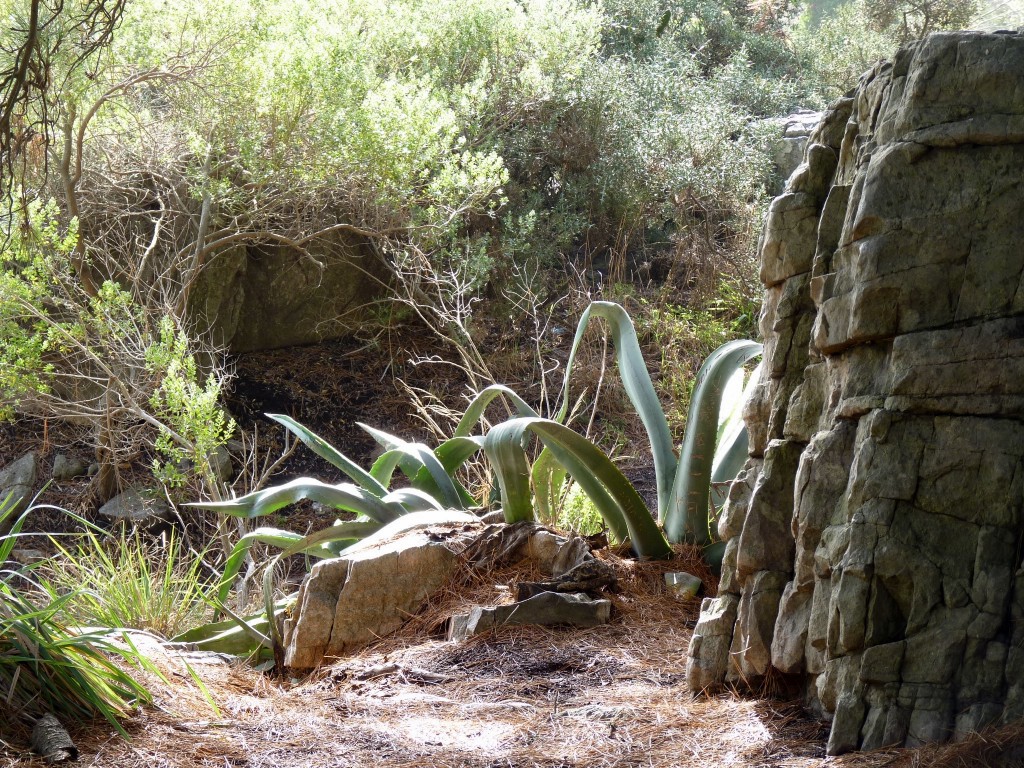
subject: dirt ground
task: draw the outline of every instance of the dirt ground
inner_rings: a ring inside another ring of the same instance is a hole
[[[684,683],[685,657],[699,606],[698,600],[678,601],[662,589],[664,571],[688,565],[685,552],[680,563],[639,563],[606,555],[619,574],[620,589],[612,594],[613,622],[591,630],[507,626],[461,643],[447,642],[441,634],[445,617],[474,604],[508,601],[512,583],[535,575],[517,568],[478,575],[447,590],[396,634],[303,678],[272,678],[240,662],[209,655],[169,652],[155,640],[139,635],[135,639],[163,672],[165,680],[149,679],[157,701],[126,723],[132,740],[122,740],[106,723],[72,729],[82,765],[103,768],[205,767],[296,768],[309,766],[519,768],[746,766],[761,768],[1011,765],[1024,741],[1018,731],[991,734],[964,745],[913,750],[891,750],[834,758],[825,757],[826,726],[807,717],[795,701],[725,692],[713,697],[692,697]],[[45,764],[27,751],[26,733],[12,733],[0,745],[0,765],[33,766]],[[192,671],[202,680],[205,691],[194,682]]]

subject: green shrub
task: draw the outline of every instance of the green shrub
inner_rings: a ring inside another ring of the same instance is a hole
[[[21,220],[11,231],[4,262],[0,262],[0,404],[0,418],[11,418],[18,412],[45,418],[71,418],[89,423],[96,431],[102,477],[106,474],[112,485],[114,468],[153,447],[165,458],[157,474],[174,485],[185,481],[181,461],[188,458],[195,470],[190,477],[214,487],[208,457],[227,440],[234,427],[218,403],[224,374],[215,364],[205,377],[194,360],[197,343],[170,314],[156,315],[128,288],[109,278],[101,282],[92,296],[84,287],[71,261],[79,237],[76,219],[62,228],[56,203],[31,201],[15,215]],[[112,495],[110,486],[100,494]]]
[[[815,25],[809,16],[804,16],[793,31],[793,41],[802,61],[809,87],[817,106],[823,106],[856,86],[859,77],[879,59],[890,57],[898,47],[895,37],[887,31],[874,28],[868,21],[868,8],[866,0],[850,0],[839,5],[833,14],[827,16]]]

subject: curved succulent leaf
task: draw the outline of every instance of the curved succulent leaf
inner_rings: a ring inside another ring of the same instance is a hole
[[[456,509],[463,509],[463,500],[453,479],[431,449],[422,443],[408,442],[361,423],[358,425],[388,450],[374,463],[371,473],[383,484],[388,484],[395,467],[399,467],[413,482],[414,486],[427,493],[436,495],[440,503],[447,508]],[[421,476],[417,474],[421,468],[426,470],[426,474]]]
[[[506,397],[515,407],[520,416],[527,417],[538,417],[539,415],[535,410],[512,390],[504,385],[492,384],[478,392],[470,402],[454,433],[456,437],[469,436],[474,427],[481,419],[488,405],[499,395]]]
[[[601,317],[607,322],[612,335],[617,365],[624,388],[647,432],[654,460],[658,492],[658,518],[665,519],[677,466],[673,443],[667,420],[650,378],[637,338],[634,326],[625,309],[616,303],[598,301],[591,303],[581,316],[567,362],[560,409],[555,421],[563,422],[568,411],[572,369],[577,351],[591,317]]]
[[[415,488],[402,488],[391,492],[385,497],[386,501],[399,503],[409,513],[434,510],[443,510],[444,506],[438,502],[436,496]]]
[[[482,450],[483,438],[478,436],[458,436],[446,440],[434,449],[434,453],[444,468],[447,474],[451,477],[462,502],[461,508],[469,508],[477,505],[477,501],[454,475],[473,455]],[[423,487],[429,480],[429,473],[425,467],[421,467],[413,481],[416,487]]]
[[[251,656],[265,649],[261,656],[267,655],[273,644],[268,636],[270,624],[265,614],[242,617],[229,613],[232,617],[222,621],[205,624],[181,634],[171,639],[171,643],[187,643],[200,650],[240,656]],[[280,601],[275,607],[275,614],[282,611],[287,601]]]
[[[232,549],[225,563],[223,574],[218,592],[218,601],[223,604],[227,601],[229,592],[248,552],[254,543],[261,543],[287,550],[297,545],[303,546],[299,551],[312,557],[325,558],[333,557],[336,553],[325,545],[329,542],[336,541],[340,539],[349,540],[362,538],[375,532],[381,528],[381,523],[356,521],[337,524],[331,527],[307,536],[284,530],[267,527],[261,527],[241,537]]]
[[[530,469],[527,455],[521,444],[526,424],[523,419],[513,419],[494,426],[487,434],[484,441],[484,449],[497,477],[500,490],[504,515],[507,523],[513,523],[534,520],[534,514],[530,484]]]
[[[558,461],[562,463],[591,499],[616,536],[622,539],[628,538],[639,556],[647,558],[664,557],[672,553],[670,548],[639,494],[606,455],[590,441],[555,421],[538,418],[516,418],[495,426],[485,437],[484,448],[498,475],[507,522],[533,519],[529,464],[522,445],[524,434],[528,431],[537,435]]]
[[[700,544],[710,543],[710,532],[707,525],[710,487],[723,387],[735,371],[761,352],[761,345],[751,341],[731,341],[715,350],[707,359],[699,371],[689,410],[685,435],[672,492],[672,499],[665,520],[665,527],[669,540],[675,542],[687,540]]]
[[[285,415],[267,413],[267,417],[281,424],[296,436],[315,453],[339,469],[359,486],[380,498],[387,494],[387,489],[382,485],[368,472],[338,451],[325,440],[291,418]]]

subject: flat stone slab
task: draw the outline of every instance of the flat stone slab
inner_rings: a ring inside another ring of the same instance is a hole
[[[702,580],[698,577],[687,572],[669,572],[664,574],[665,583],[670,593],[676,598],[682,600],[695,598],[702,587]]]
[[[502,625],[563,625],[579,627],[594,627],[610,621],[611,603],[607,600],[595,600],[582,593],[543,592],[525,600],[505,605],[474,608],[470,613],[453,616],[449,621],[448,640],[462,640]]]

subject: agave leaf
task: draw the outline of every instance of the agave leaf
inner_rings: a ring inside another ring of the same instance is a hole
[[[385,497],[385,501],[399,503],[409,513],[434,510],[443,510],[444,508],[437,500],[436,496],[415,488],[402,488],[391,492]]]
[[[751,341],[731,341],[715,350],[707,359],[699,371],[691,400],[684,440],[672,492],[672,500],[665,519],[665,527],[669,540],[675,542],[687,540],[700,544],[710,543],[710,533],[707,522],[710,486],[723,387],[730,377],[749,360],[761,352],[761,345]]]
[[[527,430],[536,434],[587,493],[616,536],[622,540],[629,538],[638,555],[645,558],[655,558],[669,556],[672,551],[639,494],[606,455],[590,441],[555,421],[538,418],[516,418],[498,425],[487,434],[484,445],[487,455],[498,474],[507,522],[533,518],[526,451],[522,447],[523,435]]]
[[[444,506],[454,509],[463,509],[463,501],[453,480],[430,448],[422,443],[408,442],[359,422],[360,427],[366,431],[387,450],[374,464],[371,473],[384,484],[390,483],[390,477],[396,465],[413,481],[414,485],[427,493],[433,493]],[[422,485],[416,485],[419,468],[426,468],[427,474],[422,476]]]
[[[194,645],[197,649],[239,656],[251,656],[262,648],[270,650],[271,642],[268,635],[270,623],[264,613],[245,617],[230,614],[231,618],[222,621],[206,624],[172,638],[171,643],[186,643]],[[283,609],[287,601],[280,601],[274,613]],[[226,611],[226,607],[220,606]]]
[[[556,460],[566,468],[567,472],[590,499],[608,527],[614,540],[621,542],[628,540],[631,534],[622,506],[609,492],[598,475],[593,470],[590,462],[579,458],[573,451],[565,450],[552,443],[545,446]],[[645,515],[651,517],[646,507],[641,500]],[[602,459],[595,459],[599,466],[604,466]],[[597,449],[603,459],[608,458]]]
[[[433,450],[435,454],[447,473],[451,475],[463,466],[467,460],[481,450],[483,446],[483,438],[478,436],[458,436],[446,440]]]
[[[557,521],[557,508],[560,501],[567,474],[564,466],[556,460],[552,452],[545,447],[534,462],[531,472],[534,490],[537,516],[545,525],[551,525]]]
[[[661,521],[665,519],[671,498],[671,491],[677,466],[673,443],[667,420],[650,378],[631,319],[621,306],[612,302],[597,301],[591,303],[581,316],[567,362],[560,409],[555,421],[563,422],[568,411],[572,369],[577,351],[591,317],[601,317],[607,322],[612,335],[617,365],[623,386],[647,432],[651,447],[655,468],[658,493],[658,516]]]
[[[356,521],[337,524],[321,531],[305,536],[289,531],[267,527],[261,527],[241,537],[234,547],[226,560],[218,594],[218,601],[223,604],[227,601],[230,589],[248,552],[254,543],[261,543],[288,550],[297,545],[302,547],[299,551],[312,557],[327,558],[335,556],[335,552],[326,547],[326,543],[342,538],[347,539],[358,539],[373,533],[381,528],[381,523]]]
[[[484,449],[498,479],[505,519],[508,524],[534,520],[534,514],[530,484],[530,469],[526,453],[522,446],[522,442],[525,426],[520,419],[513,419],[494,426],[487,434],[484,441]]]
[[[285,415],[267,413],[267,417],[283,425],[297,437],[315,453],[339,469],[358,485],[381,499],[387,493],[387,489],[382,485],[368,472],[338,451],[325,440],[291,418]]]
[[[397,465],[408,478],[412,477],[421,465],[415,452],[401,452],[402,447],[411,444],[398,437],[384,431],[369,426],[357,421],[358,426],[370,435],[386,452],[399,451],[394,458],[398,460],[390,464],[386,476],[377,475],[372,468],[370,473],[385,486],[390,485],[391,473]]]
[[[498,384],[492,384],[476,394],[469,404],[454,433],[456,437],[469,436],[474,427],[481,419],[488,405],[499,395],[506,397],[515,407],[520,416],[529,417],[536,417],[540,415],[527,403],[512,390],[506,386]]]
[[[350,483],[330,485],[312,478],[299,478],[284,484],[254,492],[232,500],[220,502],[197,502],[186,505],[249,519],[269,514],[303,499],[315,500],[332,507],[365,515],[381,523],[387,523],[402,515],[404,511],[400,505],[386,502],[374,494]]]
[[[459,480],[455,477],[455,473],[464,465],[466,461],[481,450],[483,441],[482,437],[466,436],[458,436],[446,440],[434,449],[434,453],[455,485],[462,501],[461,508],[469,508],[477,505],[477,501]],[[413,481],[415,487],[425,487],[430,480],[429,472],[425,467],[421,467]]]

